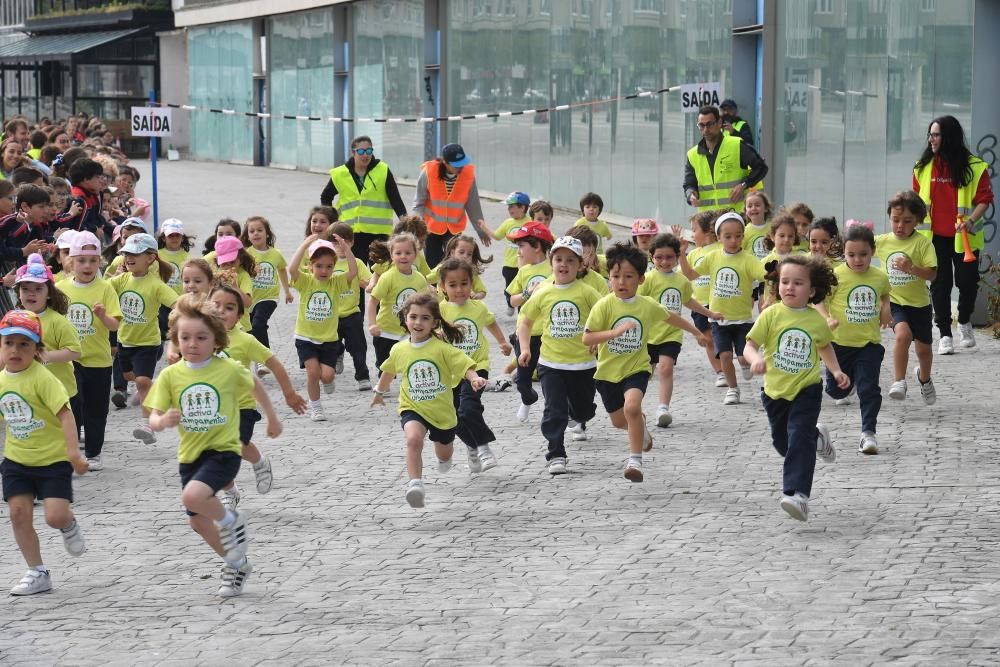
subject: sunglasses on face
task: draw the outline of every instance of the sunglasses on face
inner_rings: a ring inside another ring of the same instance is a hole
[[[366,155],[371,156],[374,152],[374,148],[368,147],[370,148],[358,148],[354,149],[354,153],[358,155]]]

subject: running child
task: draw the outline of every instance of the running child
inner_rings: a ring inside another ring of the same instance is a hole
[[[925,236],[914,231],[926,216],[926,206],[914,191],[901,191],[888,201],[888,210],[891,232],[876,237],[876,254],[888,276],[890,288],[890,306],[895,339],[893,352],[894,380],[888,393],[891,399],[904,400],[907,394],[906,374],[911,341],[914,345],[918,363],[915,374],[924,403],[930,405],[936,402],[936,389],[931,378],[932,356],[932,309],[927,281],[933,281],[937,271],[937,258],[931,241]]]
[[[248,546],[247,513],[236,509],[226,509],[215,495],[236,479],[241,464],[240,423],[239,404],[252,394],[265,409],[270,405],[267,395],[248,370],[233,360],[215,356],[227,347],[229,340],[223,321],[210,301],[195,295],[182,295],[170,317],[170,339],[183,358],[182,362],[170,365],[162,370],[142,405],[151,412],[149,424],[156,431],[177,427],[179,432],[178,459],[182,490],[181,498],[193,530],[224,560],[219,596],[229,597],[241,594],[252,567],[246,555]],[[268,437],[275,438],[281,434],[282,428],[272,412],[268,416]]]
[[[340,219],[337,210],[333,207],[321,205],[312,207],[309,212],[305,227],[304,239],[312,236],[329,240],[328,237],[328,229]],[[300,272],[308,272],[309,257],[303,256],[302,263],[299,268]]]
[[[55,236],[56,252],[52,257],[49,264],[53,274],[53,280],[57,283],[69,277],[72,277],[71,260],[69,256],[69,251],[71,247],[73,238],[77,232],[70,229],[63,229]]]
[[[500,224],[495,230],[491,230],[484,221],[480,221],[479,230],[497,240],[507,240],[507,236],[511,231],[524,225],[529,222],[528,209],[530,205],[530,196],[526,193],[517,191],[509,194],[504,201],[509,217]],[[505,247],[503,263],[501,272],[505,283],[505,290],[517,274],[518,264],[517,245],[509,240]],[[514,315],[514,309],[510,302],[510,295],[505,292],[509,316]]]
[[[783,211],[794,218],[798,234],[799,242],[794,249],[799,252],[810,252],[809,241],[809,233],[810,227],[815,218],[813,211],[805,203],[797,202],[786,207]]]
[[[413,264],[416,270],[426,278],[432,273],[423,253],[428,234],[426,223],[420,215],[408,215],[399,219],[393,229],[393,236],[405,233],[411,234],[417,241],[417,254]],[[387,243],[383,241],[376,241],[371,244],[369,250],[369,259],[371,263],[372,276],[366,290],[370,294],[382,274],[392,268],[393,263]]]
[[[148,233],[146,225],[140,218],[130,217],[117,226],[112,236],[112,243],[104,251],[104,257],[107,261],[107,266],[103,274],[109,279],[125,271],[124,264],[124,257],[121,253],[121,248],[130,236],[142,233]]]
[[[581,225],[570,228],[566,235],[580,240],[584,248],[583,264],[579,279],[603,296],[611,292],[607,278],[607,266],[604,256],[597,253],[599,238],[591,228]],[[551,275],[546,281],[552,282]]]
[[[720,246],[714,231],[714,222],[717,216],[716,211],[704,211],[694,215],[690,219],[692,239],[696,246],[688,252],[689,241],[685,239],[680,225],[673,225],[671,229],[673,234],[681,242],[681,255],[685,256],[690,266],[696,270],[705,259],[707,253],[718,250]],[[711,334],[711,324],[708,318],[698,312],[692,310],[691,315],[692,322],[701,333],[706,334],[707,342],[705,350],[708,361],[716,376],[715,387],[728,387],[725,375],[722,371],[721,364],[716,354]],[[711,278],[707,275],[696,274],[692,280],[692,298],[707,309],[710,299],[710,288]],[[686,277],[690,277],[682,268],[682,272]]]
[[[409,338],[392,347],[387,358],[380,367],[381,374],[370,405],[384,405],[384,398],[393,379],[398,373],[402,375],[399,398],[399,414],[406,441],[406,461],[409,480],[405,496],[407,503],[414,508],[424,508],[425,492],[422,476],[422,454],[425,437],[429,437],[434,444],[439,470],[445,472],[452,467],[453,444],[458,422],[454,404],[454,389],[462,380],[467,381],[474,392],[480,391],[487,382],[475,372],[476,363],[453,344],[463,339],[463,332],[442,319],[436,296],[425,291],[411,294],[401,303],[398,318],[409,333]]]
[[[483,258],[476,239],[467,235],[457,235],[450,238],[445,248],[445,254],[443,259],[456,258],[469,263],[474,269],[471,299],[481,300],[486,297],[487,289],[481,277],[486,265],[493,261],[493,257]],[[438,278],[439,274],[437,266],[426,274],[428,283],[438,289],[441,299],[445,298]]]
[[[216,240],[215,247],[215,261],[218,268],[216,272],[216,280],[226,282],[235,287],[242,293],[245,306],[247,310],[239,322],[245,331],[251,331],[251,324],[249,314],[249,309],[253,302],[252,295],[254,278],[256,278],[258,270],[254,259],[246,250],[238,237],[234,236],[224,236]]]
[[[598,252],[603,254],[603,241],[612,239],[612,233],[607,223],[599,218],[603,210],[604,204],[603,199],[597,194],[593,192],[589,192],[581,197],[579,204],[582,217],[575,222],[573,226],[580,225],[585,225],[591,228],[598,234],[599,238]]]
[[[819,360],[821,359],[838,387],[845,391],[852,381],[840,368],[831,343],[832,334],[823,316],[809,304],[821,304],[837,281],[828,262],[799,255],[791,255],[780,261],[777,289],[780,301],[763,312],[747,335],[745,354],[755,374],[764,376],[764,386],[761,396],[770,424],[773,446],[784,459],[783,486],[780,505],[792,518],[808,521],[808,508],[817,454],[826,464],[835,461],[835,451],[829,429],[818,421],[822,402],[822,391]]]
[[[512,349],[494,316],[483,302],[472,297],[474,279],[478,274],[473,265],[463,259],[452,257],[441,262],[436,269],[440,277],[440,286],[447,300],[440,303],[441,320],[448,322],[461,331],[462,339],[452,344],[471,358],[475,364],[476,375],[488,381],[490,365],[489,348],[484,331],[488,331],[496,340],[503,354],[509,356]],[[457,435],[466,445],[470,471],[478,473],[495,467],[497,462],[489,446],[496,439],[494,434],[483,418],[482,389],[474,389],[468,381],[463,379],[454,391],[454,405],[458,419]]]
[[[884,356],[880,329],[889,327],[892,320],[889,294],[890,290],[888,277],[883,270],[870,266],[875,252],[875,238],[871,229],[861,224],[848,225],[845,236],[845,263],[836,267],[834,271],[837,282],[827,303],[816,303],[815,308],[826,317],[833,334],[832,345],[840,367],[853,381],[849,387],[841,389],[828,368],[826,372],[826,393],[840,402],[856,391],[859,397],[862,424],[858,450],[866,455],[878,453],[876,434],[878,416],[882,402],[879,375]]]
[[[140,233],[129,237],[122,248],[125,272],[108,280],[118,296],[123,319],[118,331],[118,358],[126,380],[135,382],[140,404],[144,402],[151,386],[161,341],[158,324],[158,314],[161,306],[172,307],[179,297],[166,283],[173,271],[167,261],[158,262],[158,244],[151,235]],[[143,406],[144,421],[133,430],[133,436],[148,445],[157,441],[148,420],[149,409]],[[158,268],[159,275],[150,272],[155,263]]]
[[[310,236],[297,248],[289,265],[291,284],[299,293],[299,305],[295,328],[295,345],[301,368],[306,369],[310,419],[316,422],[326,421],[320,396],[320,383],[325,393],[331,394],[335,391],[336,361],[343,348],[338,333],[338,296],[345,291],[358,273],[350,245],[334,234],[329,241]],[[333,272],[338,258],[337,247],[347,261],[347,270],[343,273]],[[309,254],[309,272],[299,272],[302,256]]]
[[[746,224],[744,234],[743,247],[761,261],[769,253],[766,246],[770,223],[773,211],[773,205],[769,197],[761,190],[752,190],[744,196]]]
[[[781,259],[793,253],[798,253],[799,240],[795,218],[785,213],[781,213],[771,221],[768,233],[764,240],[766,246],[769,250],[768,254],[761,260],[766,271],[765,287],[759,301],[759,307],[762,311],[772,304],[774,291],[772,288],[777,279],[777,266]]]
[[[518,377],[523,373],[530,378],[528,368],[534,355],[530,342],[535,322],[541,323],[542,331],[537,366],[545,401],[541,430],[548,443],[547,460],[549,474],[556,475],[566,473],[567,455],[564,444],[565,433],[569,420],[576,422],[579,433],[573,434],[576,440],[586,439],[586,423],[594,417],[596,408],[594,403],[596,360],[591,350],[582,340],[585,324],[593,306],[602,296],[576,278],[582,265],[583,249],[579,240],[565,235],[554,242],[550,254],[554,284],[541,286],[522,308],[517,330],[520,347]]]
[[[167,283],[178,295],[184,293],[182,281],[181,268],[190,258],[190,252],[192,245],[193,237],[186,235],[183,222],[175,218],[171,218],[164,221],[160,227],[160,232],[157,238],[159,247],[158,254],[172,267],[172,274]]]
[[[363,317],[360,306],[364,292],[362,286],[367,284],[371,276],[370,270],[361,258],[354,257],[352,262],[356,265],[357,275],[349,282],[349,288],[338,295],[338,334],[344,348],[337,357],[335,370],[338,375],[343,372],[345,352],[351,355],[354,366],[354,375],[359,391],[368,391],[372,388],[367,360],[367,342]],[[342,237],[353,248],[355,239],[353,230],[350,225],[343,223],[335,223],[326,234]],[[335,275],[345,273],[348,267],[348,261],[337,246],[337,260],[334,270]]]
[[[544,200],[539,199],[534,201],[529,207],[528,214],[531,222],[537,222],[548,228],[551,227],[551,222],[554,216],[554,210],[551,204]]]
[[[836,219],[831,217],[817,218],[811,223],[808,234],[809,252],[814,258],[825,259],[835,266],[843,262],[843,245]]]
[[[655,220],[650,218],[638,218],[633,221],[631,229],[632,239],[632,243],[641,250],[650,256],[645,273],[654,269],[653,262],[651,258],[651,250],[653,241],[659,233],[659,227]]]
[[[582,338],[583,346],[598,347],[597,371],[594,376],[597,390],[614,426],[627,431],[629,455],[622,475],[631,482],[643,482],[642,452],[651,450],[653,443],[642,408],[642,401],[648,385],[652,346],[650,334],[663,325],[689,331],[704,346],[705,338],[694,326],[677,314],[665,309],[655,300],[637,293],[643,282],[648,255],[636,246],[615,243],[607,253],[612,292],[598,300],[589,313]]]
[[[222,218],[216,225],[213,235],[206,239],[204,246],[203,258],[213,267],[213,270],[217,268],[215,246],[216,242],[220,239],[229,236],[237,238],[241,235],[241,226],[237,221],[230,218]]]
[[[11,595],[22,596],[49,591],[52,587],[49,569],[43,564],[38,537],[33,525],[33,503],[36,498],[43,502],[46,524],[61,531],[66,550],[72,556],[81,556],[86,549],[81,530],[71,509],[73,499],[72,474],[83,475],[89,468],[80,453],[77,429],[63,384],[43,368],[41,355],[44,350],[41,321],[33,312],[12,309],[0,321],[0,358],[4,366],[0,373],[0,407],[6,426],[4,457],[0,465],[3,493],[16,542],[28,567],[26,574],[11,590]]]
[[[269,347],[268,322],[279,304],[279,286],[284,295],[284,302],[289,305],[294,299],[289,287],[287,267],[287,262],[281,253],[275,246],[275,236],[267,219],[260,216],[252,216],[246,220],[240,239],[249,255],[255,260],[256,272],[252,281],[250,316],[251,326],[250,333],[265,347]],[[266,374],[266,369],[258,366],[257,374]]]
[[[208,297],[214,284],[215,278],[214,271],[207,261],[201,258],[192,258],[185,262],[181,268],[181,277],[183,293],[188,294],[199,294]]]

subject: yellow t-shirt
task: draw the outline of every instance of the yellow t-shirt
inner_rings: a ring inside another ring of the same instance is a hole
[[[347,289],[340,293],[337,298],[338,310],[338,317],[342,318],[360,311],[360,294],[362,289],[361,284],[366,285],[372,274],[366,265],[360,258],[354,257],[357,268],[357,275],[350,282]],[[347,260],[338,258],[334,268],[334,275],[347,273],[348,265]]]
[[[830,343],[832,334],[823,316],[813,308],[808,306],[801,309],[792,309],[779,302],[768,308],[760,316],[746,337],[761,347],[766,365],[764,380],[764,392],[772,399],[792,400],[805,388],[820,382],[819,350]]]
[[[3,457],[25,466],[40,467],[68,460],[66,443],[57,414],[64,408],[69,409],[69,397],[63,384],[39,362],[35,361],[17,374],[0,369],[0,410],[6,423],[6,438]]]
[[[892,268],[892,264],[897,258],[908,257],[915,267],[926,268],[937,268],[936,254],[932,244],[924,235],[914,232],[908,239],[899,239],[892,233],[883,234],[876,237],[876,255],[888,277],[888,281],[891,288],[891,301],[895,304],[914,307],[924,307],[930,304],[930,296],[926,281],[915,276]]]
[[[80,339],[75,328],[68,319],[51,308],[48,308],[38,315],[42,326],[42,341],[47,351],[53,351],[65,349],[75,352],[82,352]],[[62,382],[68,395],[73,398],[77,393],[77,386],[72,362],[51,362],[45,364],[46,368]]]
[[[606,278],[596,271],[588,270],[582,277],[578,278],[579,281],[595,290],[600,296],[604,296],[610,292],[610,287]],[[555,284],[554,276],[550,275],[544,282],[548,284]]]
[[[380,304],[376,322],[381,331],[381,337],[399,341],[407,335],[399,320],[399,313],[405,300],[413,294],[427,290],[428,286],[425,276],[414,267],[408,276],[401,273],[394,266],[381,276],[371,294]]]
[[[512,231],[531,221],[526,214],[523,218],[519,219],[508,218],[501,223],[495,230],[496,236],[505,241],[503,267],[518,268],[518,262],[517,251],[518,247],[516,242],[507,239],[507,235]]]
[[[437,287],[441,301],[445,300],[444,286],[439,283],[439,266],[432,269],[425,276],[429,284]],[[475,293],[486,293],[487,289],[480,273],[474,273],[472,284],[471,291]]]
[[[693,296],[698,302],[704,306],[708,305],[710,297],[711,276],[707,275],[698,275],[700,276],[692,282]],[[708,253],[717,251],[721,248],[720,244],[717,242],[706,246],[696,247],[688,253],[687,258],[689,264],[696,272]]]
[[[768,228],[767,224],[758,227],[748,222],[745,226],[743,244],[743,249],[749,252],[758,259],[763,259],[769,252],[764,243]]]
[[[723,314],[726,319],[722,324],[752,321],[752,295],[754,283],[764,279],[764,271],[762,263],[745,250],[732,254],[721,250],[706,254],[704,261],[700,262],[695,271],[701,275],[707,275],[711,278],[709,304],[710,310]]]
[[[532,289],[544,282],[552,273],[551,265],[547,259],[542,262],[521,266],[514,278],[504,291],[511,295],[519,294],[526,299],[530,299]],[[531,336],[541,336],[541,321],[535,321],[532,328]],[[520,320],[520,311],[518,317]]]
[[[291,284],[299,293],[298,312],[294,332],[297,339],[306,340],[316,343],[332,342],[339,340],[337,328],[339,320],[337,299],[339,295],[349,287],[344,273],[334,274],[327,280],[321,282],[308,273],[300,273]]]
[[[426,278],[430,275],[431,271],[425,257],[422,253],[418,252],[412,267]],[[381,279],[381,276],[394,266],[391,261],[388,261],[372,265],[371,271]]]
[[[270,349],[262,344],[254,336],[238,328],[229,329],[229,346],[216,355],[221,357],[233,359],[249,370],[252,362],[264,365],[273,355]],[[239,405],[239,409],[253,409],[256,404],[255,396],[251,393],[242,399]]]
[[[454,428],[458,423],[453,400],[453,388],[459,384],[468,370],[475,367],[475,362],[459,349],[433,336],[423,342],[415,344],[408,340],[402,341],[392,347],[389,357],[382,365],[380,370],[391,375],[399,375],[401,379],[399,399],[399,413],[412,410],[436,427],[442,429]]]
[[[490,370],[489,345],[485,335],[485,330],[495,322],[495,318],[493,314],[482,301],[470,299],[461,305],[446,301],[441,303],[440,308],[442,317],[447,321],[463,331],[463,339],[454,346],[470,357],[476,365],[476,370]]]
[[[683,305],[692,299],[693,291],[691,283],[678,269],[667,274],[654,269],[646,274],[644,282],[639,286],[638,294],[652,298],[668,311],[681,316]],[[683,339],[683,330],[666,324],[665,315],[649,334],[649,341],[654,344],[666,342],[676,342],[680,343]]]
[[[165,367],[154,382],[144,403],[147,408],[164,412],[174,407],[180,411],[178,458],[180,463],[191,463],[207,450],[228,451],[240,454],[242,449],[239,437],[239,407],[248,394],[252,397],[254,382],[251,373],[236,361],[212,356],[204,367],[192,368],[184,361]]]
[[[600,299],[593,307],[586,322],[585,330],[594,332],[611,331],[625,321],[633,321],[638,326],[617,337],[599,345],[595,379],[616,383],[640,372],[649,372],[650,364],[647,346],[652,340],[650,335],[666,318],[666,312],[654,299],[639,294],[628,300],[624,300],[613,294],[608,294]]]
[[[168,262],[173,270],[173,273],[166,283],[179,295],[183,293],[183,286],[181,272],[184,263],[188,261],[190,257],[190,252],[182,249],[175,251],[171,251],[165,248],[161,248],[157,254],[164,260]]]
[[[574,223],[574,226],[586,226],[595,232],[598,236],[598,244],[597,249],[598,253],[603,253],[604,247],[604,239],[612,239],[612,233],[608,224],[604,221],[599,219],[593,222],[588,221],[585,217],[582,217]]]
[[[257,273],[251,280],[251,296],[253,305],[263,301],[279,302],[280,288],[279,274],[287,268],[287,262],[279,250],[272,247],[264,251],[260,251],[250,245],[246,250],[254,259],[256,263]]]
[[[826,302],[830,316],[838,321],[838,326],[833,331],[832,340],[839,345],[853,347],[863,347],[868,343],[881,343],[880,321],[881,297],[890,292],[889,281],[885,272],[875,267],[870,267],[863,273],[852,271],[845,263],[833,270],[839,282]]]
[[[575,370],[596,367],[596,359],[582,341],[584,326],[593,306],[602,296],[577,279],[567,285],[550,284],[541,286],[521,309],[522,316],[536,323],[540,321],[542,326],[539,364],[558,369]]]
[[[122,315],[117,294],[109,282],[99,277],[86,284],[79,283],[71,279],[62,281],[58,286],[66,295],[70,303],[66,318],[75,329],[81,343],[82,356],[77,362],[83,367],[105,368],[112,365],[112,359],[109,338],[109,331],[102,321],[93,312],[93,306],[99,303],[103,304],[107,315],[121,321]]]
[[[177,293],[160,280],[150,267],[149,273],[142,277],[137,277],[130,273],[121,274],[109,280],[119,298],[119,306],[124,317],[118,332],[119,344],[130,347],[159,345],[161,340],[158,322],[158,315],[160,306],[172,307],[178,298]]]

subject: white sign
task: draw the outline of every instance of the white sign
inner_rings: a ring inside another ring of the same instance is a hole
[[[680,87],[681,92],[682,110],[685,113],[696,113],[701,106],[706,105],[712,105],[718,107],[722,100],[721,82],[710,82],[708,83],[685,84]]]
[[[170,108],[140,107],[131,107],[131,126],[132,137],[166,137],[171,136],[172,121]]]
[[[807,84],[803,83],[785,83],[785,101],[786,111],[793,112],[808,112],[808,97],[809,89]]]

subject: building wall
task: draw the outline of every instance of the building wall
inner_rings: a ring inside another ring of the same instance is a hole
[[[161,62],[170,64],[160,69],[160,86],[159,97],[161,101],[180,104],[188,104],[189,84],[189,69],[187,45],[187,35],[182,31],[172,31],[158,34]],[[189,152],[191,115],[187,112],[175,109],[172,114],[172,136],[165,143],[184,153]]]

